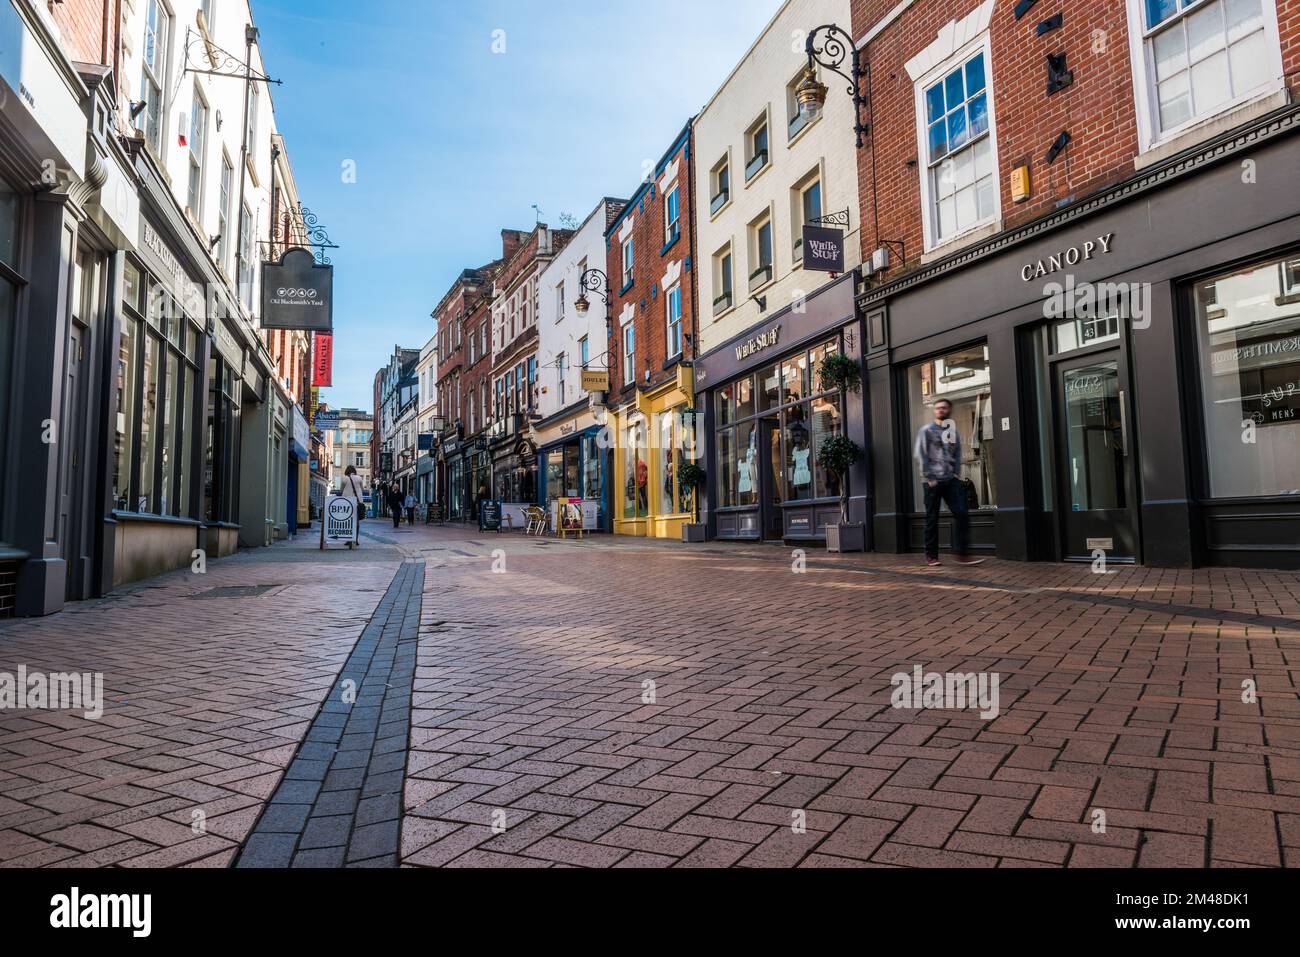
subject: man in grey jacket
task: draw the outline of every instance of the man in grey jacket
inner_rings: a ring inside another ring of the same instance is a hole
[[[938,527],[941,502],[946,503],[953,517],[953,545],[956,562],[965,565],[979,565],[983,560],[969,556],[969,518],[965,492],[960,481],[961,441],[955,425],[950,419],[952,405],[947,399],[938,399],[933,406],[934,421],[925,425],[918,431],[914,451],[924,485],[925,495],[925,523],[924,542],[927,565],[934,566],[940,565]]]

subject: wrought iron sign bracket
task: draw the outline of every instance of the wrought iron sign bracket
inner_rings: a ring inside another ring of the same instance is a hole
[[[272,240],[259,240],[259,245],[264,247],[307,248],[313,250],[317,265],[325,266],[333,265],[326,251],[342,247],[332,242],[325,227],[320,224],[318,216],[300,203],[296,209],[289,207],[290,222],[287,236],[280,234],[281,224],[277,219],[277,234]],[[305,236],[305,239],[295,239],[294,236]]]
[[[283,80],[274,79],[256,70],[233,54],[218,46],[202,33],[187,27],[185,45],[185,64],[183,72],[233,78],[282,86]],[[191,63],[201,63],[205,61],[211,64],[211,69],[202,68]]]
[[[847,208],[842,211],[811,219],[807,222],[811,224],[835,227],[841,228],[847,231],[850,226],[850,209]]]

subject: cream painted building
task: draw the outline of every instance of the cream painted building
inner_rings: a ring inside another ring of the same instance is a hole
[[[849,29],[851,16],[849,0],[788,0],[695,120],[695,180],[697,184],[697,227],[700,353],[704,353],[810,295],[831,279],[827,273],[802,270],[801,229],[807,220],[848,210],[849,226],[845,235],[846,272],[860,264],[858,183],[853,108],[844,80],[823,68],[818,78],[830,88],[822,116],[808,123],[800,117],[794,93],[807,63],[805,42],[808,31],[828,22]]]

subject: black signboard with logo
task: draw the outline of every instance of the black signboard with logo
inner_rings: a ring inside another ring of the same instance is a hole
[[[843,232],[837,229],[819,226],[804,225],[802,238],[803,268],[807,270],[828,272],[837,274],[845,272],[845,237]]]
[[[493,500],[482,500],[479,504],[479,531],[500,531],[502,522],[502,512],[500,503]]]
[[[267,262],[262,265],[262,296],[261,325],[263,329],[280,329],[332,333],[332,265],[317,265],[312,252],[301,248],[288,249],[278,263]]]

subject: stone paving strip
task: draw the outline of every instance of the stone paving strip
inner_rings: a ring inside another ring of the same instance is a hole
[[[104,679],[104,716],[87,720],[79,710],[0,710],[0,867],[229,866],[283,774],[402,559],[397,550],[372,548],[352,553],[320,553],[309,540],[210,562],[204,575],[180,571],[120,590],[105,599],[76,604],[50,618],[8,621],[0,629],[0,670],[101,672]]]
[[[408,561],[401,566],[339,675],[285,775],[249,837],[237,861],[236,867],[289,867],[396,866],[410,716],[410,704],[424,575],[424,562]]]

